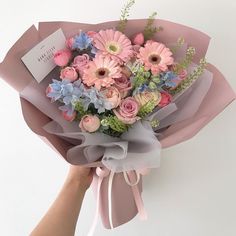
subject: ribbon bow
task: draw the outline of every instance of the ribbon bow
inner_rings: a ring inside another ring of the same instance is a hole
[[[100,191],[103,180],[103,179],[109,175],[108,188],[108,207],[109,221],[111,229],[115,228],[114,227],[113,225],[112,214],[112,184],[115,172],[111,171],[105,167],[98,167],[97,166],[95,175],[96,174],[98,178],[97,189],[97,194],[96,209],[94,219],[92,225],[88,234],[88,236],[92,236],[94,233],[98,220],[100,206],[99,201],[100,203]],[[141,170],[131,171],[123,171],[123,175],[126,182],[132,189],[133,194],[134,198],[138,211],[141,220],[146,220],[147,218],[147,214],[145,209],[144,206],[138,186],[137,186],[140,180],[140,175],[146,175],[149,173],[149,169],[139,169]],[[136,179],[134,175],[134,173],[136,175]]]

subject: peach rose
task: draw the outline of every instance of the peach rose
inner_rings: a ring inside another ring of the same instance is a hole
[[[68,49],[65,49],[57,51],[54,55],[54,61],[56,65],[61,66],[62,66],[62,67],[67,65],[69,62],[71,58],[72,54],[70,50]]]
[[[83,116],[79,124],[80,129],[81,127],[82,132],[87,132],[91,133],[97,131],[99,129],[100,125],[100,121],[98,117],[94,115],[87,115]]]
[[[78,77],[78,75],[75,69],[76,68],[71,67],[67,67],[63,69],[62,69],[60,74],[60,78],[62,79],[66,79],[72,82],[76,80]]]
[[[118,89],[114,87],[110,87],[102,91],[103,95],[104,95],[106,100],[110,103],[112,107],[110,108],[114,109],[112,108],[117,108],[119,105],[121,101],[121,95]]]
[[[117,118],[125,124],[132,124],[136,122],[136,121],[140,119],[141,118],[137,116],[139,109],[139,105],[137,101],[132,97],[129,97],[121,101],[120,106],[116,109],[113,110],[113,111]]]
[[[135,100],[140,104],[140,106],[146,105],[145,104],[150,101],[154,101],[157,106],[161,100],[161,93],[158,91],[148,92],[150,91],[144,91],[146,92],[139,93],[134,96]]]

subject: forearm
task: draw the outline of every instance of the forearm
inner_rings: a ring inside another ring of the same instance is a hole
[[[67,179],[60,193],[55,201],[47,213],[38,225],[30,235],[31,236],[50,236],[54,235],[61,236],[74,236],[76,225],[80,210],[81,206],[86,190],[86,188],[79,181],[71,179]]]

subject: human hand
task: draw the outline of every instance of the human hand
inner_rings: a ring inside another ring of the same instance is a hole
[[[75,183],[80,185],[78,186],[86,191],[89,188],[91,184],[93,179],[94,169],[95,168],[83,167],[75,165],[71,165],[69,171],[67,178],[67,181]]]

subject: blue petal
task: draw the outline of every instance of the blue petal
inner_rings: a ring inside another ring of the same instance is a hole
[[[63,102],[67,105],[71,103],[72,97],[73,96],[67,96],[63,98]]]
[[[75,36],[75,41],[73,45],[73,49],[77,49],[77,48],[81,50],[87,49],[90,45],[92,41],[92,40],[88,35],[83,32],[81,32],[79,36]]]

